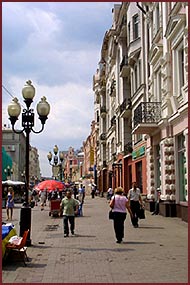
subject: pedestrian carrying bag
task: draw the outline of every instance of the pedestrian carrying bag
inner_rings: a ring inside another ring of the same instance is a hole
[[[114,219],[114,211],[113,213],[112,208],[109,212],[109,219],[112,220]],[[115,202],[115,195],[113,201],[114,199],[114,204]],[[114,206],[113,205],[113,207],[114,207]]]

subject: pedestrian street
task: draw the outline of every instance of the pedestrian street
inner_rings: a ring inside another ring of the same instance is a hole
[[[26,268],[22,262],[8,260],[3,266],[2,271],[2,283],[100,283],[187,283],[188,273],[188,224],[177,218],[168,218],[158,215],[153,217],[149,211],[145,211],[146,219],[139,222],[139,228],[135,228],[131,225],[129,213],[125,222],[125,235],[122,244],[116,243],[113,227],[113,222],[108,219],[109,206],[106,198],[100,197],[96,197],[93,199],[87,195],[83,207],[83,217],[76,217],[75,235],[64,238],[63,231],[63,223],[62,218],[49,217],[49,207],[45,206],[44,211],[40,211],[40,206],[35,206],[32,210],[32,219],[31,238],[32,244],[27,250],[28,260]],[[19,233],[19,222],[20,208],[21,204],[15,204],[12,223],[15,225],[17,233]],[[5,222],[6,216],[6,210],[3,208],[2,221]]]

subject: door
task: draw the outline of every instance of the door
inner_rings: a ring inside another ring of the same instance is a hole
[[[179,184],[178,183],[179,189],[179,197],[180,201],[186,201],[186,197],[185,182],[185,159],[186,161],[185,154],[185,149],[184,144],[185,138],[183,134],[179,136],[178,137],[178,166]]]
[[[143,193],[142,177],[142,161],[141,161],[137,163],[136,164],[136,179],[137,187],[140,188],[141,193]]]

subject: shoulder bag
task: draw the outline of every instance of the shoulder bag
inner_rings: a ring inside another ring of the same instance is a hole
[[[112,220],[114,219],[114,212],[111,210],[113,210],[112,208],[109,212],[109,219]],[[113,200],[115,204],[115,194]]]
[[[141,219],[145,219],[145,213],[144,208],[140,207],[138,214],[138,218]]]

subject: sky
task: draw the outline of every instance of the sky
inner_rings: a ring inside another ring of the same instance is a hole
[[[68,150],[71,145],[75,150],[79,149],[90,133],[90,127],[91,123],[94,118],[94,108],[93,77],[96,71],[100,57],[102,42],[106,31],[110,29],[112,25],[112,9],[114,6],[114,2],[11,2],[2,2],[2,57],[3,61],[2,78],[2,118],[2,123],[11,126],[7,112],[7,106],[12,101],[13,97],[17,97],[23,109],[25,106],[22,95],[22,89],[26,81],[30,78],[36,90],[31,108],[35,111],[35,130],[39,130],[41,126],[36,110],[36,105],[44,95],[50,105],[50,113],[46,122],[44,131],[38,135],[31,132],[30,139],[30,144],[38,149],[40,163],[40,167],[42,176],[52,176],[51,168],[48,162],[47,157],[48,152],[53,150],[54,145],[57,144],[59,150]],[[16,129],[21,129],[21,115],[15,125]],[[5,87],[9,92],[5,91]]]

